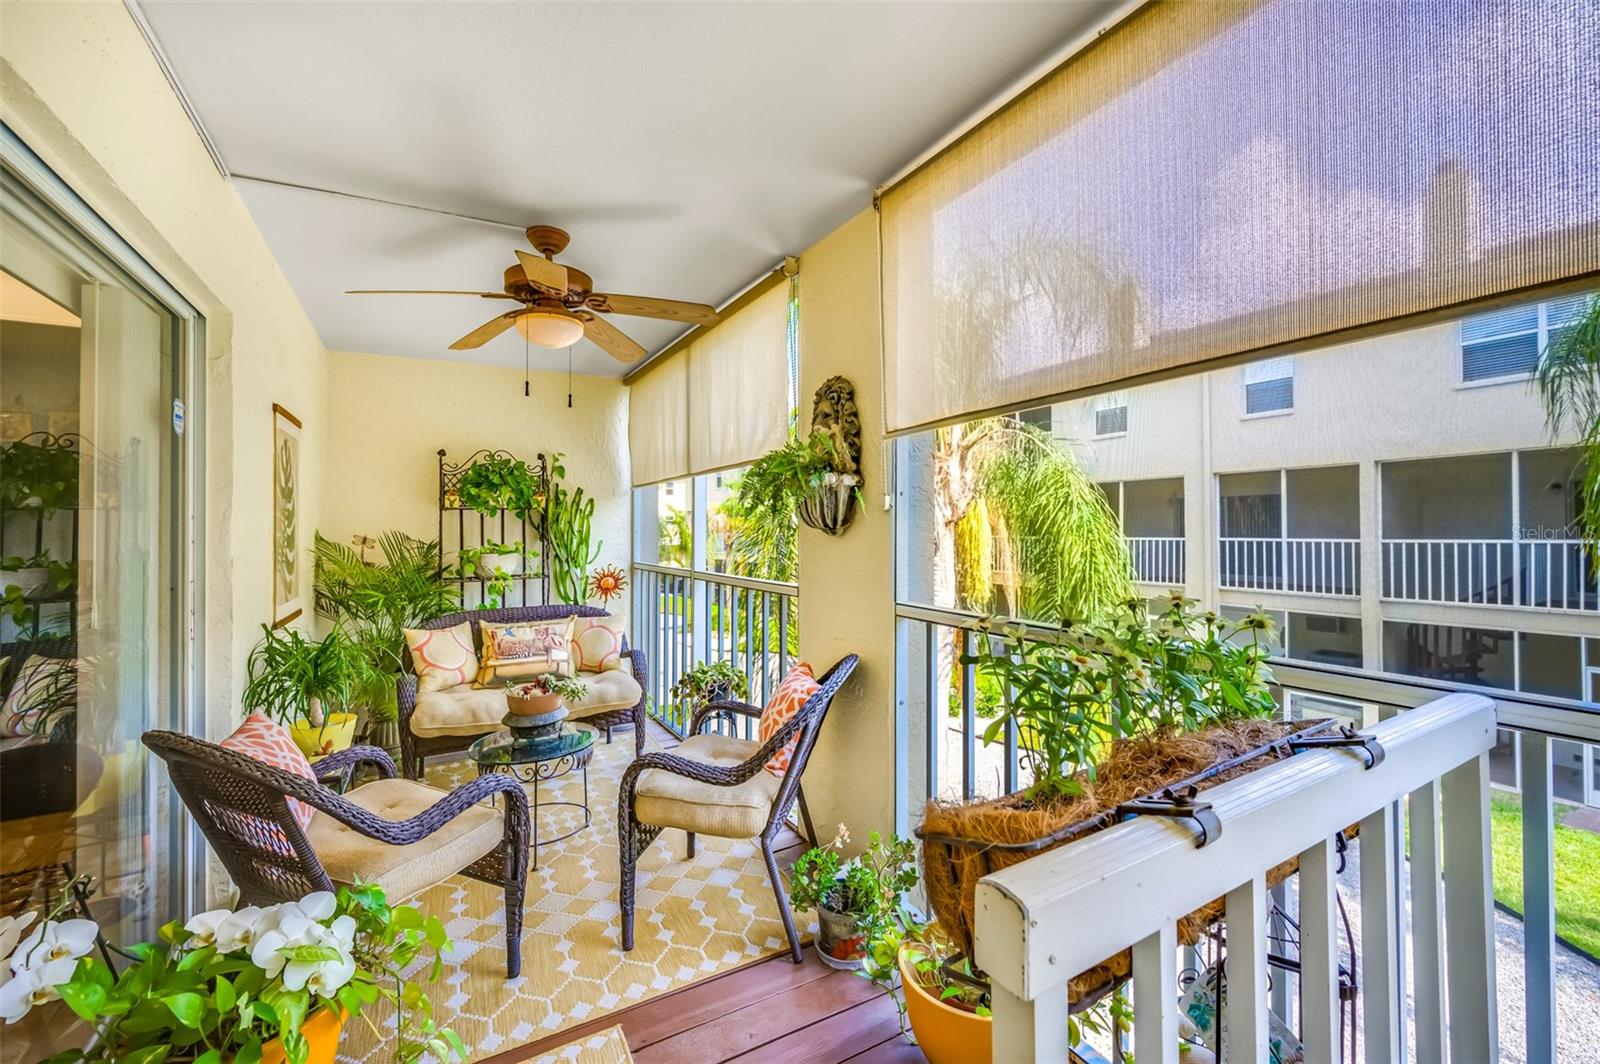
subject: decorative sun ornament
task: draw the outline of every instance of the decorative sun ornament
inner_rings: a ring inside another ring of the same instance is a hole
[[[627,579],[625,574],[621,569],[614,566],[603,566],[595,570],[590,577],[589,586],[590,594],[598,598],[604,603],[608,603],[613,598],[620,595],[626,587]]]

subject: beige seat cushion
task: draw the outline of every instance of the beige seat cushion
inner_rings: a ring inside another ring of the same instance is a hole
[[[760,770],[749,781],[730,787],[701,782],[661,769],[648,769],[639,775],[636,786],[635,815],[643,823],[729,838],[757,837],[766,827],[781,781],[765,769]],[[709,765],[731,767],[746,761],[761,749],[757,742],[712,734],[690,736],[669,753]]]
[[[504,827],[500,811],[479,804],[470,808],[421,841],[403,846],[389,845],[361,834],[326,813],[318,810],[306,830],[307,838],[331,880],[349,885],[357,878],[382,885],[391,903],[407,898],[455,874],[496,848],[502,842]],[[353,803],[388,820],[402,821],[418,814],[446,796],[446,792],[405,778],[372,781],[345,795]]]
[[[467,683],[437,691],[419,693],[409,727],[415,735],[427,738],[443,736],[477,736],[498,730],[508,709],[503,686],[476,688]],[[624,669],[595,674],[580,674],[572,679],[588,688],[588,695],[569,707],[571,720],[637,705],[642,697],[642,689],[626,666],[631,659],[624,658]]]

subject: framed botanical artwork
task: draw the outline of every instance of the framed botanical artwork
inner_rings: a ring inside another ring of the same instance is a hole
[[[304,610],[305,583],[300,546],[299,510],[300,504],[300,457],[302,422],[281,405],[273,404],[272,492],[273,496],[273,515],[271,568],[273,585],[273,627],[279,627],[295,620]]]

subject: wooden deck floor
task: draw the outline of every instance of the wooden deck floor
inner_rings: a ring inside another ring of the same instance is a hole
[[[636,1064],[717,1064],[733,1060],[746,1064],[924,1064],[924,1055],[900,1036],[896,1007],[882,991],[857,975],[828,968],[809,947],[798,966],[785,954],[730,971],[602,1017],[531,1044],[489,1058],[482,1064],[515,1064],[620,1023]]]
[[[808,945],[802,965],[794,965],[786,953],[738,968],[578,1025],[541,1040],[487,1058],[479,1064],[516,1064],[620,1023],[636,1064],[717,1064],[721,1062],[819,1064],[925,1064],[924,1054],[901,1038],[896,1007],[882,990],[854,973],[837,971],[823,964]],[[662,748],[674,747],[678,739],[652,720],[649,731],[652,742]],[[777,856],[785,869],[805,848],[799,836]]]

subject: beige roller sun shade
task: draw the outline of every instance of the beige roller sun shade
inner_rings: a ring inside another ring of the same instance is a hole
[[[640,486],[681,478],[688,473],[688,423],[687,419],[688,377],[686,359],[671,357],[652,366],[629,385],[629,438],[633,485]]]
[[[1527,2],[1326,3],[1209,1],[1145,7],[881,196],[886,417],[897,433],[1249,353],[1260,353],[1461,306],[1523,288],[1600,273],[1600,5],[1588,0]]]

